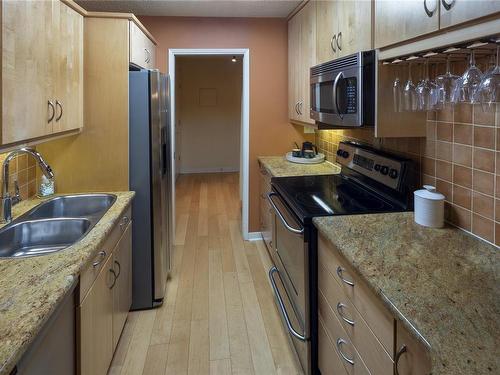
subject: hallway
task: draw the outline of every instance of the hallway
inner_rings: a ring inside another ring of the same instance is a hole
[[[162,307],[158,309],[130,313],[108,374],[142,374],[147,375],[166,374],[300,374],[297,361],[288,343],[267,277],[270,261],[263,241],[244,242],[240,232],[239,186],[237,173],[225,174],[212,174],[180,175],[177,184],[176,210],[177,222],[172,276],[167,285],[166,299]]]

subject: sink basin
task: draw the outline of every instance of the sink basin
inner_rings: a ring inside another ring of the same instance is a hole
[[[20,221],[0,229],[0,258],[11,257],[16,258],[41,255],[55,252],[64,249],[77,241],[87,233],[92,224],[90,220],[83,218],[71,219],[55,218],[57,219],[36,220]]]
[[[30,219],[60,218],[93,217],[97,216],[101,218],[109,208],[116,200],[116,196],[109,194],[84,194],[80,195],[72,195],[56,197],[45,202],[36,207],[27,213],[26,217]]]

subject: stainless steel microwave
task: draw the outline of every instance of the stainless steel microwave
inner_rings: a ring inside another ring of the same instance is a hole
[[[324,63],[310,68],[310,118],[315,120],[318,129],[342,128],[352,128],[364,126],[373,126],[375,122],[376,102],[376,81],[377,59],[375,50],[360,52]]]

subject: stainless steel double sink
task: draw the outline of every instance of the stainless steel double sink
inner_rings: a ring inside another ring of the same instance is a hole
[[[57,252],[74,244],[84,237],[96,224],[113,204],[116,200],[116,196],[111,194],[79,194],[75,195],[58,196],[40,204],[0,229],[0,258],[16,258],[36,256]]]

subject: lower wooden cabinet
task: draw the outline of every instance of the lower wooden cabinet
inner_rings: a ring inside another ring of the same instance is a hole
[[[121,237],[113,244],[111,253],[104,253],[99,259],[99,254],[89,267],[99,269],[99,273],[93,282],[77,309],[78,345],[78,374],[83,375],[93,375],[106,374],[110,364],[128,315],[132,300],[132,238],[131,223],[129,219],[130,213],[128,209],[117,225],[111,232],[115,233],[118,229],[121,233]],[[87,287],[80,282],[80,293],[85,292],[82,288]]]
[[[402,323],[398,321],[396,329],[397,330],[396,341],[396,347],[395,370],[396,375],[426,375],[431,373],[431,362],[427,348],[412,335],[408,331],[402,324]]]
[[[274,216],[271,212],[271,208],[267,196],[271,191],[271,177],[269,173],[265,168],[261,166],[260,173],[260,220],[261,232],[262,236],[267,248],[270,253],[272,248],[273,230],[273,220]]]

